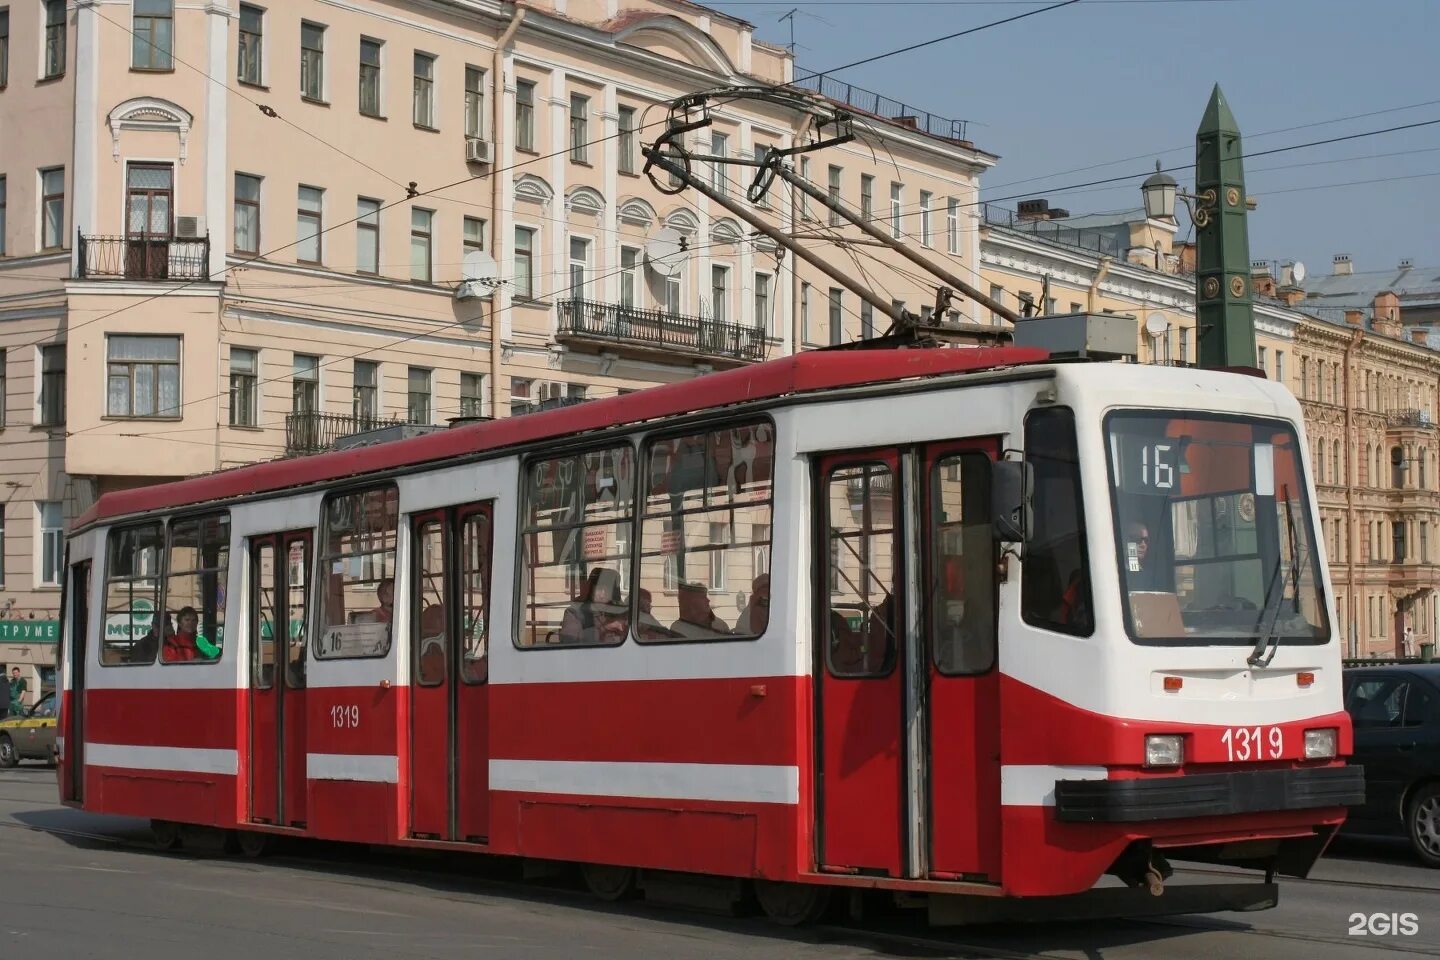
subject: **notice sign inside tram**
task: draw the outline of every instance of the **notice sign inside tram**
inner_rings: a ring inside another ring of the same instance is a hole
[[[332,625],[323,632],[318,643],[317,655],[324,657],[364,657],[384,655],[388,642],[389,624],[380,622]]]

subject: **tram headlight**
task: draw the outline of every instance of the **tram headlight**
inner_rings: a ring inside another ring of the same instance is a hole
[[[1183,735],[1168,734],[1166,735],[1147,735],[1145,739],[1145,767],[1175,767],[1183,764]]]
[[[1304,759],[1333,759],[1337,752],[1337,730],[1332,728],[1306,730],[1304,734]]]

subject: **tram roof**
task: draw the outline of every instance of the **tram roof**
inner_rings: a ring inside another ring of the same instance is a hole
[[[209,503],[285,490],[491,450],[497,450],[622,425],[794,394],[1044,362],[1050,356],[1044,349],[1024,347],[810,351],[762,363],[553,410],[493,420],[372,446],[272,461],[104,495],[75,522],[74,529],[122,516]]]

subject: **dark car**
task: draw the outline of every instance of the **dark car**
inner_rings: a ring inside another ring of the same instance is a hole
[[[1406,837],[1419,858],[1428,866],[1440,868],[1440,663],[1418,662],[1347,668],[1344,672],[1344,702],[1354,728],[1354,754],[1350,761],[1365,768],[1366,803],[1350,810],[1342,830],[1343,834]]]

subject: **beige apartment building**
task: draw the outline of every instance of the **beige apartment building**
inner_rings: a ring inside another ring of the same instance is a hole
[[[441,429],[455,417],[499,416],[684,378],[884,330],[889,320],[695,191],[666,196],[642,174],[641,145],[661,132],[666,101],[700,89],[789,82],[796,69],[785,50],[756,40],[748,23],[682,0],[565,0],[525,5],[477,0],[304,0],[178,4],[170,0],[0,0],[0,356],[4,501],[0,630],[46,632],[57,611],[64,527],[102,492],[322,449],[365,428]],[[895,106],[855,111],[862,139],[797,158],[799,171],[967,275],[979,276],[978,176],[996,162],[949,125]],[[777,184],[754,211],[919,314],[935,292],[914,266],[875,244],[837,243],[830,212]],[[745,158],[813,136],[806,116],[761,101],[718,102],[711,127],[689,135],[696,151]],[[706,172],[713,186],[743,199],[751,171],[718,163]],[[655,263],[646,252],[664,227],[681,234],[684,254]],[[989,339],[995,332],[962,300],[946,317]]]

